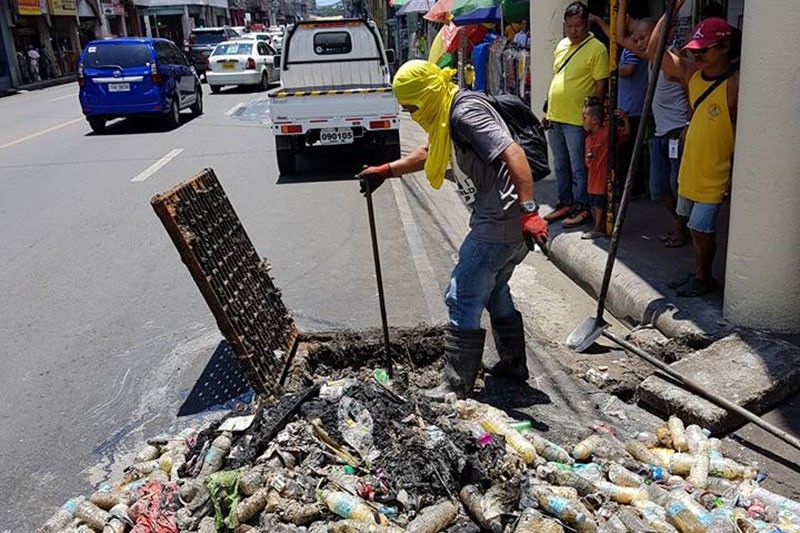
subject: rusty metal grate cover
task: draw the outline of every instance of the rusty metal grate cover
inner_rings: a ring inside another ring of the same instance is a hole
[[[213,314],[220,330],[228,341],[257,393],[273,394],[281,392],[279,383],[294,346],[298,334],[296,326],[269,274],[269,263],[260,258],[212,169],[206,169],[168,191],[152,198],[151,204],[167,231]]]

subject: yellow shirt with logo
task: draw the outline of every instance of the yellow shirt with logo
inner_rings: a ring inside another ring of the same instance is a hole
[[[547,117],[550,121],[582,126],[582,115],[585,97],[596,94],[595,82],[608,78],[608,52],[605,46],[590,33],[587,39],[591,39],[569,61],[564,68],[558,71],[564,63],[582,43],[573,45],[567,37],[560,41],[554,52],[553,77],[549,88]]]
[[[728,105],[727,90],[727,80],[721,84],[694,110],[688,129],[679,172],[679,195],[696,202],[717,204],[722,202],[730,178],[735,140],[735,135]],[[699,70],[691,77],[688,88],[690,105],[694,105],[697,100],[715,81],[705,80]]]

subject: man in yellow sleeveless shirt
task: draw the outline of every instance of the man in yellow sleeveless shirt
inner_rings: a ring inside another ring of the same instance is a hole
[[[716,223],[721,205],[730,191],[738,97],[739,77],[735,51],[732,45],[733,29],[724,19],[708,18],[697,25],[683,51],[693,58],[693,62],[671,51],[665,53],[662,70],[668,77],[679,80],[687,88],[692,114],[686,135],[679,175],[677,213],[688,219],[688,226],[691,231],[695,262],[695,272],[669,284],[676,289],[679,296],[696,297],[711,291],[717,286],[711,274],[716,248]],[[664,22],[663,17],[652,35],[656,39]],[[677,0],[676,13],[686,0]]]

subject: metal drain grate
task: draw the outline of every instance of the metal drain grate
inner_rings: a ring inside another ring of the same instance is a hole
[[[228,341],[255,391],[264,394],[275,394],[281,392],[279,382],[292,352],[298,332],[296,326],[268,272],[270,264],[260,258],[212,169],[206,169],[170,190],[151,199],[151,204],[167,231],[213,314],[220,330]]]

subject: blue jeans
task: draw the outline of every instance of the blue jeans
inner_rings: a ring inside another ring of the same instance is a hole
[[[508,318],[514,316],[516,312],[508,283],[516,266],[523,261],[528,251],[527,246],[522,242],[510,244],[481,242],[477,240],[470,234],[465,239],[459,251],[459,260],[451,275],[445,298],[451,324],[461,329],[479,329],[482,310],[487,309],[493,318]]]
[[[669,156],[669,148],[670,138],[667,136],[656,136],[649,141],[650,171],[650,179],[649,186],[652,200],[657,200],[666,195],[670,194],[677,198],[678,194],[678,179],[680,163],[680,151],[678,158],[672,159]]]
[[[552,122],[547,132],[548,143],[553,153],[558,193],[558,204],[565,206],[575,206],[579,208],[586,208],[589,203],[587,187],[587,174],[584,162],[585,149],[584,144],[584,131],[582,127],[563,123]]]

